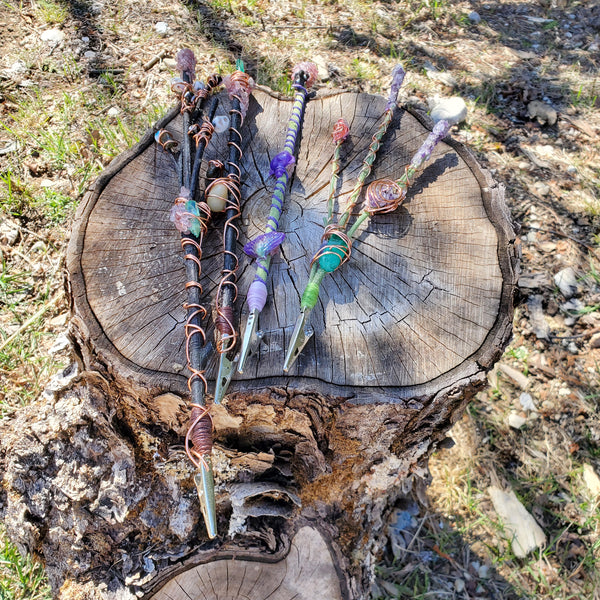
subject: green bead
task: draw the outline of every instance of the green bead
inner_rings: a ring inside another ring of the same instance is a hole
[[[338,236],[334,234],[330,237],[328,245],[322,250],[322,253],[319,259],[319,266],[326,272],[330,273],[336,270],[341,264],[344,258],[347,256],[349,249],[346,243]]]
[[[309,282],[306,287],[302,295],[301,304],[302,308],[308,309],[312,309],[316,304],[318,299],[320,287],[319,283]]]

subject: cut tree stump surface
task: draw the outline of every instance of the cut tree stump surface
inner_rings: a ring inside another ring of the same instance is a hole
[[[265,341],[221,405],[212,405],[218,537],[208,541],[183,440],[190,421],[184,342],[184,270],[179,236],[168,217],[179,188],[173,158],[153,142],[153,132],[111,164],[86,196],[78,212],[67,258],[72,306],[71,335],[81,371],[73,368],[35,403],[22,409],[0,432],[4,526],[19,548],[43,556],[51,585],[59,600],[171,600],[198,596],[207,600],[316,598],[362,600],[368,597],[376,559],[386,544],[386,524],[396,502],[427,476],[427,460],[475,393],[485,385],[487,373],[510,339],[518,253],[502,190],[464,148],[450,139],[439,145],[398,211],[374,218],[355,245],[351,261],[324,281],[320,301],[310,317],[316,333],[287,377],[282,372],[284,352],[296,318],[311,259],[320,244],[333,148],[330,131],[340,115],[350,121],[351,138],[343,145],[340,198],[348,195],[386,104],[382,97],[343,92],[322,97],[320,92],[308,104],[297,164],[281,227],[288,236],[272,264],[271,297],[260,319]],[[270,159],[282,149],[291,103],[261,88],[254,93],[243,129],[243,217],[240,229],[239,312],[254,271],[240,246],[263,229],[274,183],[268,177]],[[399,176],[430,130],[420,117],[399,108],[383,143],[371,179]],[[202,267],[206,306],[211,304],[222,267],[222,216],[208,232]],[[159,125],[181,138],[181,118],[174,110]],[[225,157],[226,135],[212,143],[206,158]],[[229,111],[229,100],[221,93],[221,112]],[[212,339],[212,319],[208,320],[208,339]],[[214,376],[214,358],[207,371]]]
[[[338,93],[312,99],[308,102],[296,167],[280,227],[287,237],[272,263],[268,302],[259,320],[265,335],[259,354],[250,358],[243,374],[235,376],[230,391],[243,391],[287,384],[346,396],[357,394],[357,401],[390,401],[426,395],[490,367],[500,350],[511,324],[514,251],[514,237],[500,187],[478,165],[467,150],[448,139],[436,148],[430,161],[414,182],[403,205],[393,214],[375,216],[354,245],[351,261],[324,280],[319,302],[310,317],[315,333],[287,377],[282,370],[284,355],[299,309],[299,298],[308,278],[311,258],[321,244],[333,150],[331,135],[334,122],[342,116],[350,123],[350,137],[342,149],[339,199],[345,199],[353,186],[371,139],[380,122],[386,99],[359,93]],[[89,342],[90,351],[127,378],[184,393],[186,381],[184,339],[185,276],[178,233],[169,219],[169,211],[179,190],[174,160],[147,136],[136,147],[110,165],[87,196],[79,212],[69,250],[68,262],[77,324]],[[240,247],[263,230],[275,181],[268,178],[270,159],[281,150],[291,104],[262,88],[255,90],[243,128],[242,192],[243,202],[238,252],[240,256],[238,314],[255,271]],[[398,178],[428,133],[420,117],[398,108],[369,179]],[[222,217],[217,217],[208,229],[202,262],[205,306],[212,303],[222,267]],[[226,158],[226,134],[215,136],[204,159]],[[160,124],[181,140],[181,119],[173,110]],[[229,110],[229,99],[221,93],[220,114]],[[208,339],[213,339],[212,317],[207,322]],[[214,378],[214,359],[206,372]]]

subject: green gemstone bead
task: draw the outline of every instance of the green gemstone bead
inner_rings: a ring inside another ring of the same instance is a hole
[[[326,272],[330,273],[336,270],[341,264],[345,256],[347,256],[349,250],[347,244],[338,236],[334,234],[329,239],[328,245],[323,249],[321,257],[319,259],[319,266]]]

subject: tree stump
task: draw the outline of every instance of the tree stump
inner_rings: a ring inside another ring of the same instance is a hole
[[[184,272],[178,233],[169,220],[169,210],[179,190],[173,158],[153,143],[153,131],[111,164],[87,194],[78,211],[67,258],[72,312],[71,330],[80,373],[19,414],[2,435],[6,528],[21,548],[42,555],[54,590],[60,598],[237,599],[367,599],[375,558],[385,540],[385,521],[396,500],[427,472],[427,458],[478,389],[510,338],[518,258],[502,186],[495,183],[465,148],[450,139],[439,145],[397,212],[374,217],[355,245],[351,261],[324,281],[319,303],[311,315],[315,334],[288,376],[282,373],[283,356],[298,313],[300,295],[321,236],[333,149],[332,124],[343,115],[351,125],[351,138],[343,148],[339,197],[349,194],[386,104],[385,98],[365,94],[341,93],[315,96],[308,104],[296,168],[280,228],[288,237],[272,263],[269,300],[259,323],[265,335],[257,354],[249,359],[243,376],[235,377],[223,406],[213,406],[219,537],[207,540],[183,442],[188,417],[184,341]],[[269,209],[273,182],[268,179],[270,159],[281,150],[291,102],[261,88],[255,90],[243,128],[243,216],[240,229],[239,311],[254,272],[240,246],[261,231]],[[370,178],[398,177],[429,131],[422,117],[398,108]],[[221,270],[222,221],[216,220],[206,237],[202,267],[206,306],[210,305]],[[172,110],[159,125],[181,139],[181,118]],[[225,158],[226,136],[215,137],[204,159]],[[221,112],[229,109],[227,96],[220,94]],[[208,318],[208,340],[214,334]],[[214,359],[207,370],[214,377]]]

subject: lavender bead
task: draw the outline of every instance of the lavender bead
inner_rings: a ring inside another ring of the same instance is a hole
[[[270,175],[273,175],[277,178],[281,177],[283,174],[293,166],[295,162],[295,158],[288,151],[283,151],[278,154],[271,160],[270,167]]]
[[[261,281],[254,280],[248,289],[247,298],[247,304],[250,310],[256,310],[261,313],[266,303],[268,293],[266,285]]]

